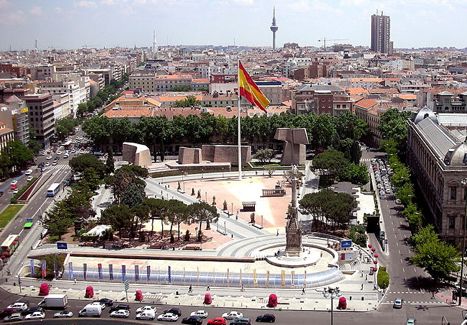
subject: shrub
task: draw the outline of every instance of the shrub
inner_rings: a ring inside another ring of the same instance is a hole
[[[382,289],[386,289],[389,285],[389,274],[386,269],[386,267],[380,267],[377,274],[377,279],[378,287]]]

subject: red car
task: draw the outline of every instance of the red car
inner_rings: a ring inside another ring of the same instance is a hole
[[[227,324],[225,319],[221,317],[217,317],[213,319],[209,319],[207,323],[207,325],[225,325]]]

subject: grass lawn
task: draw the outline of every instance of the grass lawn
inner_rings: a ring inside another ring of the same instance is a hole
[[[4,228],[9,222],[10,220],[14,218],[19,211],[23,206],[22,204],[11,204],[1,213],[0,214],[0,228]]]

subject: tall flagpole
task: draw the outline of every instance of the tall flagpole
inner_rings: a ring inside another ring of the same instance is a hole
[[[240,84],[240,60],[238,60],[238,77],[237,75],[238,83],[238,133],[238,162],[239,180],[242,180],[242,169],[241,150],[241,127],[240,123],[241,119],[241,105]]]

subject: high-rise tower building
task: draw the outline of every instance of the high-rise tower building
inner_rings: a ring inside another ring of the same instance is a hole
[[[153,38],[152,53],[154,58],[156,58],[157,53],[158,49],[156,37],[156,32],[154,28],[153,34]]]
[[[382,53],[391,54],[390,37],[390,16],[384,16],[382,11],[380,16],[378,13],[371,15],[371,50],[377,52]]]
[[[273,9],[273,15],[272,24],[270,28],[273,34],[273,50],[275,50],[276,46],[276,40],[275,35],[278,29],[278,26],[276,25],[275,12],[275,6]]]

